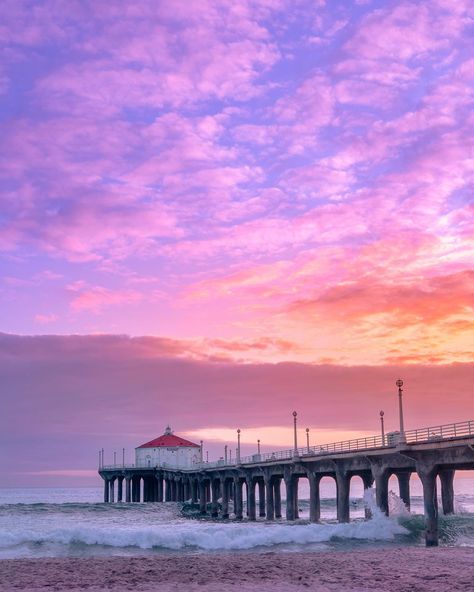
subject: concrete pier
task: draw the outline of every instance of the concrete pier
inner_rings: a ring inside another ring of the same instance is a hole
[[[438,507],[437,498],[436,475],[436,469],[422,469],[417,471],[423,486],[424,513],[425,519],[425,538],[426,546],[438,546],[439,535],[438,534]]]
[[[336,473],[337,497],[337,518],[339,522],[349,522],[350,518],[349,496],[350,488],[350,478],[346,472],[338,470]]]
[[[408,510],[410,510],[410,477],[411,473],[407,472],[397,473],[397,477],[399,486],[399,496],[405,505]]]
[[[278,476],[274,481],[274,497],[275,519],[282,519],[281,491],[281,483],[282,479]]]
[[[282,518],[281,484],[284,480],[286,497],[285,516],[288,521],[298,520],[298,486],[301,479],[308,479],[310,492],[309,507],[309,521],[318,522],[321,518],[320,483],[323,476],[335,479],[337,492],[337,518],[339,522],[348,522],[350,518],[350,482],[353,477],[361,477],[365,491],[375,485],[376,504],[381,511],[388,514],[388,483],[391,475],[397,476],[400,499],[410,509],[410,476],[416,473],[422,482],[423,491],[426,546],[438,545],[438,521],[437,482],[439,477],[443,514],[454,513],[454,482],[455,470],[474,470],[474,422],[464,422],[462,430],[468,425],[468,433],[442,438],[442,429],[430,430],[429,437],[411,442],[395,442],[360,450],[324,449],[302,452],[299,456],[289,453],[287,457],[268,455],[264,458],[251,458],[238,464],[200,463],[196,468],[184,469],[165,467],[100,467],[99,472],[104,481],[104,502],[182,502],[190,500],[199,504],[199,510],[203,515],[210,511],[210,515],[216,519],[232,517],[230,504],[233,500],[233,519],[242,520],[244,515],[243,486],[246,488],[246,513],[250,521],[261,519],[269,521]],[[365,517],[371,518],[368,509]]]
[[[256,484],[254,479],[250,478],[247,481],[247,514],[250,521],[256,521]]]
[[[241,478],[237,477],[234,480],[234,514],[236,520],[242,520],[243,516],[243,493],[242,489],[243,485]]]
[[[292,476],[285,477],[286,497],[286,520],[291,521],[295,520],[295,486],[294,481]]]
[[[274,484],[272,478],[267,476],[264,481],[265,485],[266,514],[266,519],[270,521],[274,520],[275,516],[274,493]]]
[[[259,503],[259,517],[262,517],[261,518],[266,516],[266,511],[265,490],[265,486],[264,481],[261,477],[258,481]]]
[[[441,490],[442,506],[443,514],[448,515],[454,513],[454,479],[455,471],[451,469],[439,471],[439,476],[441,484]]]

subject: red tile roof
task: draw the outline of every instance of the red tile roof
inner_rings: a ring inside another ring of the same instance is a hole
[[[139,448],[170,447],[195,447],[199,448],[199,445],[198,445],[178,436],[171,434],[165,434],[138,447]]]

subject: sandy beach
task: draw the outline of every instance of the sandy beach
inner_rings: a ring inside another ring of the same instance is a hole
[[[260,554],[241,553],[235,554],[177,555],[142,557],[17,559],[0,561],[0,592],[19,590],[31,592],[51,590],[58,591],[89,591],[109,590],[115,592],[134,590],[142,592],[161,591],[241,591],[279,592],[284,590],[307,589],[323,592],[395,591],[400,592],[448,592],[472,590],[474,579],[474,548],[404,548],[363,551],[306,553],[282,553],[272,552]]]

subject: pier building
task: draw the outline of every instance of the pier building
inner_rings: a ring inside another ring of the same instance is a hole
[[[202,459],[202,452],[200,446],[174,434],[169,426],[167,426],[163,435],[145,443],[135,449],[135,466],[140,467],[168,467],[188,469],[196,466]]]
[[[456,470],[474,470],[474,420],[407,431],[402,430],[403,437],[388,438],[383,435],[300,448],[295,448],[245,457],[227,458],[214,462],[203,462],[201,448],[196,445],[187,446],[199,455],[199,461],[187,466],[171,465],[169,459],[180,456],[155,457],[148,465],[146,451],[155,448],[153,441],[137,449],[137,465],[105,465],[100,461],[99,473],[104,481],[104,501],[148,502],[191,501],[199,505],[201,513],[226,519],[231,516],[229,502],[233,502],[233,519],[242,520],[245,514],[248,520],[274,520],[282,517],[282,487],[286,497],[285,516],[290,522],[298,518],[298,483],[301,478],[307,478],[310,486],[310,522],[319,522],[321,513],[319,481],[324,477],[334,478],[337,488],[337,519],[342,523],[350,520],[350,481],[355,476],[361,477],[366,489],[375,486],[377,506],[385,513],[389,512],[389,497],[388,482],[391,475],[397,476],[400,499],[410,508],[410,475],[417,473],[423,488],[426,545],[433,546],[438,545],[438,510],[437,481],[441,486],[441,510],[446,514],[454,513],[454,494],[453,483]],[[172,437],[165,432],[162,438]],[[143,459],[145,449],[145,464],[141,464]]]

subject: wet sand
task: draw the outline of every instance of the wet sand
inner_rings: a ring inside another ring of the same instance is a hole
[[[448,592],[474,590],[474,548],[408,548],[386,549],[341,552],[297,553],[268,552],[259,554],[255,553],[180,555],[145,557],[72,558],[17,559],[0,561],[0,592],[20,590],[25,592],[66,591],[76,592],[81,591],[96,592],[103,590],[118,592],[133,590],[137,592],[178,592],[216,592],[239,591],[279,592],[305,589],[320,592],[392,592]]]

